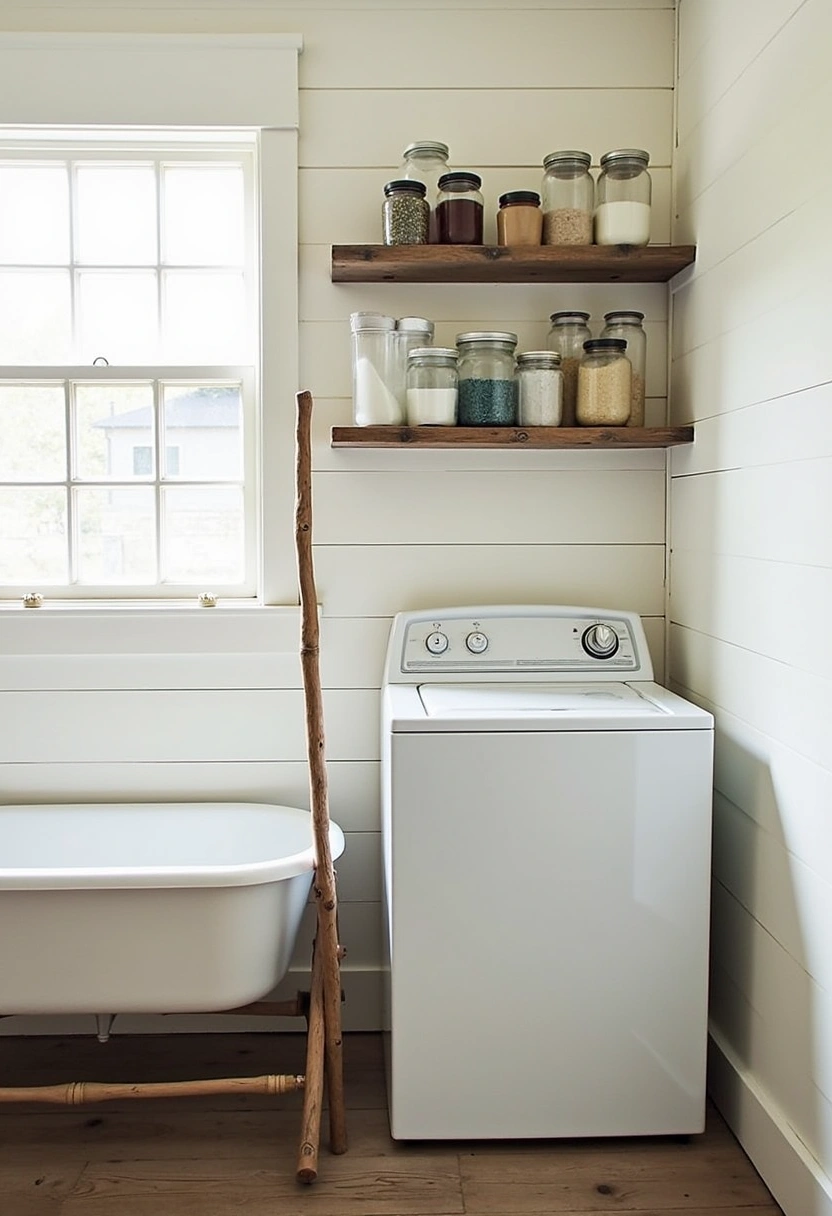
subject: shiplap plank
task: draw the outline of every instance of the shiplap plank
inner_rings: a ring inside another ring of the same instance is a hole
[[[556,544],[664,543],[664,475],[660,472],[552,472],[459,473],[450,479],[447,474],[415,471],[408,473],[322,473],[315,476],[313,486],[316,505],[316,539],[318,544],[427,544],[439,537],[447,544],[478,544],[485,536],[491,544]],[[612,516],[608,506],[609,497],[618,504]]]
[[[671,89],[530,89],[501,90],[498,105],[494,93],[486,89],[395,90],[374,88],[363,91],[331,89],[310,90],[300,93],[299,165],[303,168],[326,167],[382,167],[398,163],[410,130],[438,132],[453,151],[455,168],[487,169],[492,166],[530,165],[541,162],[544,155],[556,147],[584,147],[596,159],[608,149],[634,146],[648,150],[655,165],[671,165],[672,133]]]
[[[351,358],[348,313],[353,310],[345,299],[345,313],[343,321],[302,322],[300,326],[300,377],[316,397],[351,397]],[[551,324],[546,316],[537,322],[513,321],[479,317],[449,321],[435,317],[435,345],[454,346],[458,333],[470,330],[506,329],[518,334],[518,350],[545,349],[546,337]],[[649,397],[661,397],[666,395],[666,324],[661,322],[645,322],[647,346],[646,391]]]
[[[236,801],[273,803],[310,809],[309,772],[307,761],[229,761],[167,762],[57,761],[47,759],[27,763],[11,760],[0,766],[0,804],[93,802]],[[330,813],[345,831],[364,832],[380,829],[378,762],[372,761],[327,761]]]
[[[824,457],[774,465],[735,469],[673,480],[671,548],[732,554],[769,561],[829,567],[832,563],[832,531],[824,525],[832,516],[832,457]]]
[[[0,720],[5,724],[0,736],[0,762],[140,761],[297,760],[306,758],[305,717],[301,690],[206,690],[197,692],[185,691],[10,692],[0,694]],[[329,690],[323,693],[328,755],[332,760],[373,760],[378,758],[378,695],[368,690]]]
[[[484,544],[468,546],[318,546],[315,552],[318,588],[333,615],[384,615],[436,605],[444,606],[514,602],[587,604],[600,607],[615,606],[650,615],[660,615],[664,610],[663,569],[665,548],[661,545],[607,545],[497,546]]]
[[[796,565],[674,547],[671,558],[671,579],[670,616],[673,622],[766,656],[777,661],[832,680],[832,654],[818,643],[818,622],[832,618],[832,568]]]
[[[82,5],[73,0],[3,0],[0,9],[4,21],[12,21],[16,15],[29,21],[25,29],[51,28],[58,13],[65,22],[72,17],[103,26],[107,20],[116,18],[123,11],[135,22],[134,12],[136,0],[96,0]],[[227,0],[178,0],[176,8],[184,13],[197,9],[207,22],[215,15],[226,20],[237,19],[240,13],[255,13],[265,20],[270,12],[297,11],[299,0],[245,0],[232,4]],[[504,9],[504,0],[435,0],[414,8],[415,0],[349,0],[345,7],[357,11],[395,10],[411,11],[420,17],[430,11]],[[649,9],[674,9],[673,0],[638,0],[634,7],[633,0],[595,0],[595,7],[601,11],[635,7]],[[585,7],[586,0],[522,0],[516,7],[521,12],[541,9],[559,11]],[[156,12],[167,27],[171,19],[170,0],[142,0],[142,11],[147,21]],[[305,0],[303,11],[329,10],[342,8],[341,0]],[[189,16],[187,29],[193,30],[193,18]]]
[[[670,673],[673,680],[712,701],[719,710],[723,708],[825,768],[832,769],[832,739],[828,728],[829,716],[830,683],[818,676],[789,667],[772,659],[671,623],[669,630]]]
[[[378,243],[381,238],[381,205],[384,184],[398,175],[401,166],[395,160],[386,167],[360,168],[305,168],[299,172],[299,240],[305,244],[345,244]],[[483,182],[484,208],[484,240],[486,244],[496,244],[496,211],[500,195],[512,189],[526,189],[540,192],[543,156],[552,149],[542,149],[532,165],[489,168]],[[667,166],[650,166],[653,189],[651,213],[651,242],[659,244],[671,244],[671,169]],[[333,197],[337,197],[337,208],[333,208]]]

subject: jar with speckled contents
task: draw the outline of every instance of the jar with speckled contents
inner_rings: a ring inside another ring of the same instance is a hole
[[[478,331],[461,334],[456,338],[459,355],[458,421],[460,426],[514,426],[517,419],[517,390],[514,353],[519,339],[514,333]]]

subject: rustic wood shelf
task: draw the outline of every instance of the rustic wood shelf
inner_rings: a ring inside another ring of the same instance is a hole
[[[333,245],[331,253],[331,277],[333,282],[486,283],[666,282],[695,261],[695,246],[529,246],[525,247],[406,245],[394,246],[368,245]]]
[[[649,448],[664,448],[693,442],[694,431],[692,426],[665,428],[593,427],[564,428],[560,427],[459,427],[425,426],[393,426],[333,427],[331,441],[332,448],[381,447],[385,448],[534,449],[580,449],[611,450]]]

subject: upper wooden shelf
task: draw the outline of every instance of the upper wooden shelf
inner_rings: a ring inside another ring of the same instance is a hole
[[[665,282],[695,261],[695,246],[528,246],[524,247],[425,245],[332,245],[331,276],[333,282],[488,283]]]
[[[691,426],[667,428],[591,427],[466,427],[377,425],[361,427],[332,427],[331,447],[438,448],[480,449],[486,448],[519,449],[606,449],[663,448],[693,442],[694,432]]]

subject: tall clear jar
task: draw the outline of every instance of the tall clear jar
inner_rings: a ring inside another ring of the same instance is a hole
[[[628,420],[631,406],[631,366],[626,354],[627,343],[624,339],[603,338],[587,341],[584,345],[584,355],[579,368],[576,410],[576,420],[579,426],[625,426]]]
[[[430,347],[416,348],[409,351],[407,373],[407,400],[406,419],[409,426],[435,425],[454,426],[457,420],[458,388],[458,351],[452,348]]]
[[[591,339],[591,333],[588,326],[589,313],[581,311],[559,311],[551,314],[551,328],[547,337],[547,348],[561,355],[561,369],[563,380],[563,395],[562,426],[573,428],[576,424],[576,409],[578,370],[583,354],[584,342]]]
[[[638,149],[620,149],[605,153],[600,159],[601,170],[596,187],[595,224],[595,242],[600,245],[620,245],[643,246],[648,244],[650,235],[652,184],[648,169],[649,153]]]
[[[483,241],[483,221],[484,213],[483,196],[480,189],[482,183],[479,175],[471,172],[450,172],[439,178],[439,191],[436,211],[438,240],[442,244],[482,245]]]
[[[552,152],[543,161],[544,173],[542,185],[543,211],[543,244],[550,245],[575,244],[584,245],[591,244],[593,239],[593,213],[595,197],[595,186],[589,170],[591,158],[587,152],[571,150]]]
[[[517,394],[514,353],[518,342],[516,334],[505,332],[478,332],[458,334],[459,373],[458,420],[461,426],[515,426],[517,414]]]
[[[645,420],[646,335],[642,325],[644,314],[634,310],[618,310],[605,313],[605,326],[600,336],[604,338],[620,338],[627,342],[626,353],[632,368],[631,401],[631,410],[627,425],[631,427],[644,427]]]
[[[434,323],[430,319],[419,317],[401,317],[396,323],[395,331],[390,335],[391,349],[389,371],[389,383],[400,405],[403,418],[406,412],[406,387],[408,360],[409,353],[413,348],[430,346],[433,342],[434,332]]]
[[[395,318],[376,313],[362,312],[351,314],[353,402],[354,422],[359,426],[400,424],[403,420],[403,410],[391,384],[391,363],[393,347],[393,334],[396,323]]]
[[[528,351],[517,355],[518,411],[518,421],[520,426],[559,426],[562,418],[562,379],[560,355],[551,351]]]
[[[409,144],[404,151],[400,177],[423,182],[427,189],[426,197],[430,208],[429,229],[429,243],[437,243],[438,239],[436,229],[436,209],[439,177],[448,172],[449,149],[447,144],[437,141],[420,141]]]

